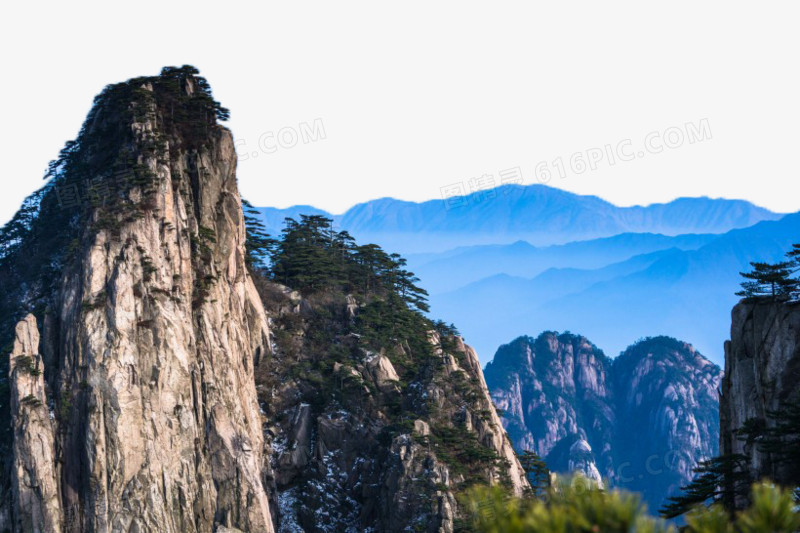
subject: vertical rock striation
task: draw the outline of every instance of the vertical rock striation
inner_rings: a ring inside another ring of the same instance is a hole
[[[55,455],[55,438],[45,390],[42,359],[39,350],[40,338],[35,316],[29,315],[16,326],[16,336],[10,358],[10,377],[12,425],[14,437],[12,479],[14,526],[16,530],[35,533],[60,533],[62,529],[62,519],[59,480]]]
[[[42,487],[43,514],[66,532],[211,533],[218,531],[272,532],[273,526],[264,482],[269,472],[263,452],[263,437],[253,373],[260,356],[270,349],[266,315],[245,263],[245,228],[236,179],[236,156],[230,131],[216,124],[215,117],[226,113],[210,98],[210,90],[194,69],[186,67],[108,87],[97,99],[78,140],[62,153],[49,194],[57,195],[73,184],[85,197],[73,220],[76,228],[71,253],[46,300],[43,358],[49,363],[44,376],[53,389],[54,445],[37,430],[48,423],[41,374],[36,382],[22,381],[17,366],[13,372],[17,389],[40,383],[33,394],[42,407],[20,406],[32,424],[15,424],[14,449],[23,458],[33,439],[39,439],[41,464],[27,471],[39,479],[25,480],[17,473],[15,484]],[[50,478],[55,468],[51,456],[61,473],[56,482]]]

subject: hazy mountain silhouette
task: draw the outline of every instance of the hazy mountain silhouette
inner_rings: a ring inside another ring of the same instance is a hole
[[[778,219],[779,215],[745,201],[707,198],[680,198],[668,203],[645,206],[619,207],[597,197],[579,195],[543,185],[535,184],[526,186],[508,185],[447,200],[433,200],[420,203],[384,198],[356,205],[343,214],[332,216],[340,227],[349,231],[363,242],[370,241],[401,253],[435,252],[462,246],[481,244],[506,244],[522,240],[538,246],[607,237],[623,233],[638,233],[645,232],[675,235],[690,233],[721,233],[737,228],[747,227],[760,221]],[[270,232],[279,233],[284,216],[296,216],[301,213],[320,214],[324,212],[312,207],[296,206],[286,209],[260,208]]]
[[[432,312],[438,316],[446,316],[460,327],[469,342],[484,354],[490,354],[507,339],[526,331],[547,329],[581,331],[594,339],[614,355],[637,338],[662,334],[688,339],[714,362],[722,363],[722,345],[729,332],[730,310],[738,299],[735,295],[740,279],[739,272],[749,269],[749,261],[778,261],[793,242],[800,240],[800,214],[791,214],[778,221],[766,221],[745,229],[731,231],[694,250],[672,249],[635,257],[600,269],[559,269],[547,271],[531,279],[502,275],[493,276],[432,298]]]
[[[471,247],[463,247],[440,254],[412,254],[408,256],[411,267],[431,293],[450,291],[462,286],[499,273],[515,276],[531,278],[551,268],[566,268],[595,269],[628,259],[634,256],[674,248],[685,250],[697,249],[715,239],[718,235],[708,234],[692,234],[673,237],[649,233],[626,233],[617,236],[544,247],[536,247],[522,240],[509,245],[482,245]]]

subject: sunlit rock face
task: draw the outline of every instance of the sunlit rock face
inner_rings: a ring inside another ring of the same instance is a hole
[[[236,179],[236,159],[231,132],[217,124],[203,80],[188,70],[109,86],[97,101],[73,149],[77,155],[47,194],[58,194],[62,184],[91,185],[100,195],[77,208],[70,252],[38,311],[42,343],[37,349],[37,319],[28,316],[17,329],[19,343],[12,354],[11,377],[17,400],[12,406],[14,463],[12,499],[6,504],[17,531],[211,533],[215,531],[272,532],[273,523],[264,481],[269,471],[263,452],[263,436],[254,380],[254,366],[258,355],[269,349],[268,319],[245,265],[245,228]],[[35,373],[25,373],[17,363],[23,355],[31,359]]]
[[[546,332],[536,338],[522,337],[500,348],[485,372],[494,402],[503,413],[503,422],[516,449],[536,451],[556,471],[578,471],[590,478],[601,477],[611,485],[641,492],[652,508],[657,508],[692,477],[692,469],[698,461],[717,454],[719,433],[718,395],[722,371],[685,343],[664,336],[640,341],[612,360],[585,338],[577,335]]]

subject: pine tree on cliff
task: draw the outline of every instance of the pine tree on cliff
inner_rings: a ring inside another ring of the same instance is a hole
[[[551,485],[550,480],[550,472],[545,462],[536,452],[530,450],[526,450],[518,455],[520,463],[527,476],[531,487],[533,497],[540,497],[546,494]]]
[[[720,504],[733,515],[737,497],[744,496],[749,492],[751,480],[747,470],[747,458],[739,454],[729,454],[699,462],[694,471],[698,476],[687,485],[681,488],[682,494],[668,498],[668,502],[659,511],[662,516],[669,519],[678,517],[701,505]]]
[[[786,255],[792,267],[794,272],[800,271],[800,244],[793,244],[791,249]]]
[[[407,261],[398,254],[391,254],[390,258],[392,262],[391,269],[392,279],[396,293],[410,306],[423,312],[429,312],[429,307],[427,302],[428,292],[416,284],[421,280],[412,273],[405,269]]]
[[[775,300],[783,300],[795,298],[800,290],[800,280],[792,277],[794,262],[787,261],[776,263],[751,262],[753,270],[749,272],[742,272],[741,274],[747,281],[741,282],[742,290],[735,295],[745,298],[761,298],[766,297]]]
[[[247,255],[246,261],[251,268],[262,269],[267,268],[267,259],[271,249],[276,243],[266,232],[266,228],[259,217],[260,213],[255,209],[249,201],[242,199],[242,203],[246,230],[246,239],[245,244]]]

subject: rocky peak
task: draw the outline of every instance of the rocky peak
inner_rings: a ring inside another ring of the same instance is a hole
[[[65,531],[215,532],[225,530],[272,531],[272,519],[263,482],[268,470],[263,453],[263,438],[254,382],[254,362],[270,348],[267,318],[245,264],[245,226],[235,177],[236,157],[230,132],[215,122],[226,113],[211,97],[205,81],[188,66],[108,87],[97,99],[80,135],[51,167],[52,185],[42,194],[43,213],[26,238],[41,239],[36,224],[44,226],[58,196],[77,189],[87,200],[70,208],[73,239],[70,255],[61,257],[62,273],[37,296],[48,308],[43,313],[43,356],[50,397],[36,397],[42,406],[53,405],[53,445],[45,441],[38,456],[51,466],[27,469],[39,479],[22,480],[18,469],[11,485],[50,486],[49,472],[58,469],[55,499],[62,507],[46,506]],[[25,457],[31,426],[19,425],[23,432],[14,435],[15,457]],[[19,308],[28,305],[28,299],[19,297]]]
[[[658,508],[664,499],[692,479],[692,469],[698,460],[716,455],[718,429],[717,394],[722,372],[689,345],[667,337],[645,339],[630,347],[613,361],[586,339],[577,335],[546,332],[536,338],[522,337],[499,349],[493,361],[486,366],[486,376],[494,402],[504,413],[503,422],[516,449],[536,451],[556,471],[580,471],[589,478],[602,476],[612,484],[641,492],[653,508]]]
[[[642,492],[654,508],[660,507],[665,497],[676,493],[694,477],[693,470],[698,461],[718,455],[719,415],[719,389],[722,376],[721,369],[706,359],[687,343],[663,336],[642,340],[627,349],[614,362],[613,369],[617,402],[616,410],[619,421],[624,421],[616,443],[618,457],[632,465],[625,472],[627,488]]]
[[[597,409],[596,405],[609,405],[613,402],[607,374],[611,363],[602,352],[583,337],[566,333],[546,332],[536,338],[522,337],[498,349],[495,359],[486,366],[486,375],[494,402],[504,412],[504,422],[515,447],[534,451],[545,458],[563,438],[575,435],[596,443],[601,471],[608,476],[612,465],[606,444],[610,439],[610,432],[614,422],[613,410],[609,409]],[[534,433],[529,427],[538,428]]]

